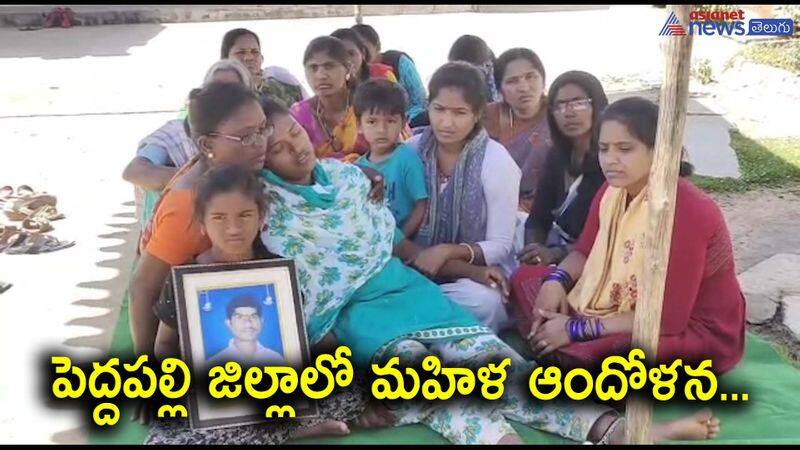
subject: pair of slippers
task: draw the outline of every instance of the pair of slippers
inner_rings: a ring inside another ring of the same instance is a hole
[[[33,254],[46,253],[70,247],[74,245],[75,241],[61,241],[53,236],[18,229],[14,226],[2,226],[0,229],[0,253],[10,254]]]
[[[53,229],[50,222],[64,218],[64,215],[58,212],[55,207],[57,200],[55,196],[42,192],[37,192],[27,185],[21,185],[15,189],[10,186],[3,186],[0,190],[0,203],[7,218],[14,221],[22,221],[22,228],[26,231],[44,233]]]

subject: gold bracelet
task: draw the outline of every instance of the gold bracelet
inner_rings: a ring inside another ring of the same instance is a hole
[[[470,244],[464,243],[462,243],[458,245],[460,245],[467,247],[470,253],[470,258],[468,262],[468,264],[472,264],[474,261],[475,257],[475,253]]]

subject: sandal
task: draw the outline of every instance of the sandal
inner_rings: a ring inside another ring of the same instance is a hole
[[[54,237],[54,236],[38,234],[32,234],[29,238],[33,238],[34,243],[27,253],[30,254],[47,253],[59,250],[73,246],[76,242],[72,241],[61,241]]]
[[[5,206],[4,212],[9,219],[15,221],[21,221],[35,216],[44,218],[51,221],[63,219],[64,215],[58,212],[53,205],[49,203],[49,198],[37,196],[36,197],[19,199],[8,203]]]
[[[6,248],[11,246],[15,242],[11,242],[12,237],[19,233],[19,229],[15,226],[8,225],[6,226],[0,226],[0,254]]]
[[[36,233],[45,233],[49,231],[54,230],[49,220],[43,217],[35,216],[35,214],[27,218],[22,221],[22,228],[26,231]]]
[[[7,243],[2,249],[6,254],[21,254],[26,252],[27,248],[26,246],[29,235],[26,231],[20,231],[15,233],[8,238]]]
[[[55,251],[73,246],[76,243],[73,241],[60,241],[56,238],[52,236],[35,233],[29,234],[25,232],[21,232],[22,238],[5,251],[6,254],[33,254],[46,253]]]

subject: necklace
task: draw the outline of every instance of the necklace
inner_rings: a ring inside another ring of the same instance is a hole
[[[329,128],[324,116],[324,109],[321,101],[317,96],[316,103],[316,108],[315,113],[317,121],[322,128],[327,140],[334,152],[339,153],[341,152],[344,146],[335,136]],[[345,120],[350,107],[350,97],[348,94],[345,110]]]
[[[322,126],[323,130],[328,138],[330,140],[332,133],[328,126],[327,122],[324,115],[325,111],[321,100],[317,97],[316,106],[316,112],[315,112],[318,123]],[[348,94],[345,110],[345,117],[350,107],[350,98]]]

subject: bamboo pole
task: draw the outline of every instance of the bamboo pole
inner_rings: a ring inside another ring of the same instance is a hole
[[[684,36],[666,36],[664,45],[666,66],[660,94],[658,126],[653,161],[648,182],[649,231],[646,236],[645,253],[647,278],[642,281],[642,293],[636,307],[632,338],[633,348],[642,348],[649,363],[654,363],[658,346],[665,281],[673,227],[677,184],[687,107],[692,36],[688,34]],[[651,443],[650,428],[652,421],[652,403],[644,395],[629,397],[627,404],[626,442],[634,444]],[[680,23],[687,28],[689,23],[690,5],[670,5],[667,11],[674,11]]]
[[[355,20],[357,24],[362,24],[363,20],[362,13],[362,5],[354,5],[354,10]]]

